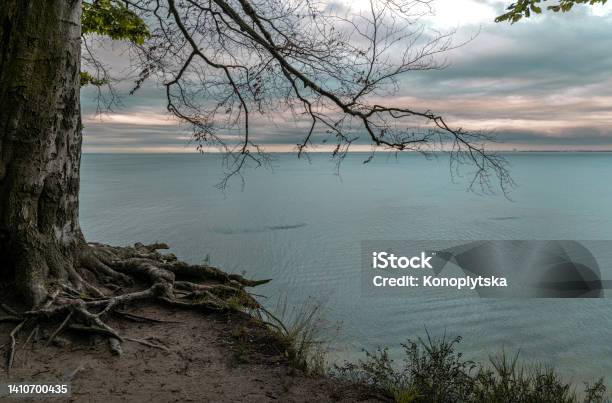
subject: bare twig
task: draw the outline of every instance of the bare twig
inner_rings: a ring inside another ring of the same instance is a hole
[[[166,351],[170,351],[170,349],[164,346],[149,342],[145,340],[132,338],[127,338],[126,336],[125,340],[134,342],[150,347],[160,349]]]
[[[20,316],[19,313],[12,308],[8,306],[8,305],[4,303],[0,303],[0,307],[6,312],[14,316]]]
[[[28,320],[24,320],[16,326],[10,333],[10,345],[8,353],[7,362],[7,371],[9,374],[13,364],[16,348],[16,336],[20,330],[25,324]]]

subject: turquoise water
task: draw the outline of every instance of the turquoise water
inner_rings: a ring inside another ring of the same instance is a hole
[[[568,380],[580,381],[603,376],[612,384],[612,299],[543,299],[539,300],[463,298],[445,292],[421,298],[366,298],[361,296],[360,269],[360,241],[365,240],[451,239],[456,240],[502,239],[547,239],[612,240],[612,153],[525,153],[508,155],[513,177],[517,184],[510,201],[501,196],[481,196],[465,191],[468,176],[451,181],[445,157],[428,161],[417,155],[403,155],[398,159],[381,156],[364,166],[363,155],[348,155],[338,176],[327,155],[313,155],[310,164],[291,155],[275,154],[274,168],[247,171],[244,190],[238,180],[224,193],[214,187],[223,174],[218,155],[83,155],[81,222],[87,239],[113,244],[165,241],[182,260],[199,263],[208,255],[212,263],[228,271],[243,273],[252,278],[274,278],[273,282],[256,291],[269,297],[265,302],[274,307],[279,298],[288,298],[290,304],[299,305],[311,297],[325,302],[325,317],[330,325],[341,324],[331,341],[332,357],[338,359],[358,357],[362,348],[371,349],[378,345],[397,346],[407,338],[425,335],[424,328],[434,335],[463,335],[462,349],[468,357],[481,359],[501,350],[520,353],[522,357],[556,365]],[[610,267],[601,269],[611,277]]]

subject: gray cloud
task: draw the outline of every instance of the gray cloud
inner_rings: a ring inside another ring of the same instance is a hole
[[[412,72],[401,81],[399,93],[386,101],[444,113],[451,122],[463,127],[488,130],[511,147],[515,144],[526,147],[539,146],[550,148],[570,146],[585,148],[592,146],[612,148],[612,11],[605,16],[594,16],[586,7],[579,7],[571,13],[560,15],[550,13],[512,25],[483,21],[481,25],[470,25],[459,28],[456,40],[460,41],[480,31],[476,38],[448,55],[450,66],[442,71]],[[189,150],[188,141],[189,129],[170,123],[145,121],[149,113],[157,119],[164,114],[163,91],[152,83],[144,86],[134,97],[123,97],[124,107],[115,112],[134,117],[134,122],[124,119],[118,122],[86,120],[85,151],[129,149]],[[308,122],[295,121],[288,114],[273,121],[254,117],[255,138],[264,144],[295,145],[303,136]],[[126,55],[110,47],[103,56],[115,71],[126,72]],[[86,116],[96,111],[91,88],[83,91],[83,109]],[[492,6],[499,13],[506,2],[473,0],[482,5]],[[124,91],[132,85],[128,81],[120,85]],[[607,5],[605,9],[612,10],[612,5]]]
[[[612,18],[591,15],[583,8],[577,8],[574,13],[559,15],[550,13],[534,22],[526,20],[517,24],[484,24],[480,32],[471,42],[449,54],[451,66],[441,71],[417,73],[408,76],[405,82],[415,86],[415,90],[438,94],[453,93],[485,93],[521,95],[530,94],[547,94],[553,91],[597,83],[610,77],[612,69]],[[474,27],[461,28],[463,35],[475,31]],[[612,87],[600,88],[605,93],[612,93]],[[483,85],[476,85],[479,80]]]

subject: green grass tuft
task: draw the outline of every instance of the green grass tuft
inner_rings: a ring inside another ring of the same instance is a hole
[[[289,308],[286,298],[280,298],[274,313],[264,309],[261,316],[264,320],[282,341],[286,348],[285,354],[293,367],[312,375],[322,375],[327,372],[326,351],[328,340],[324,340],[323,335],[327,327],[322,318],[322,303],[310,298],[299,307]]]

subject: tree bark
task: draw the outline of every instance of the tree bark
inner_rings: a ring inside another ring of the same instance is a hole
[[[87,246],[80,230],[78,212],[81,142],[80,98],[81,0],[0,0],[0,276],[15,283],[17,293],[30,305],[36,306],[46,299],[51,289],[63,281],[79,287],[83,281],[75,269],[81,253]]]

